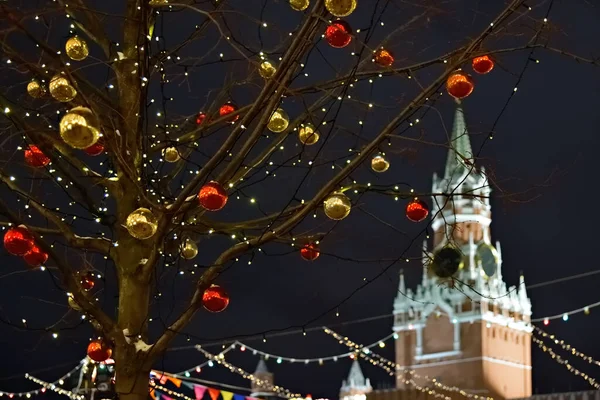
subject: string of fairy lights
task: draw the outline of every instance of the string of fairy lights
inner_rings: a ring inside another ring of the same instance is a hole
[[[556,344],[561,346],[564,350],[569,352],[573,355],[582,359],[590,364],[593,364],[600,367],[600,361],[595,360],[594,358],[584,353],[579,351],[574,347],[570,345],[563,340],[556,337],[556,335],[547,333],[540,328],[534,325],[535,332],[539,334],[543,339],[547,338],[551,340]]]
[[[84,400],[86,396],[76,394],[71,391],[58,387],[56,384],[44,381],[34,377],[26,373],[25,377],[30,380],[37,384],[42,386],[42,389],[33,394],[28,393],[23,397],[29,398],[33,395],[43,393],[47,390],[50,390],[57,393],[68,397],[73,400]],[[9,398],[15,397],[8,394]]]

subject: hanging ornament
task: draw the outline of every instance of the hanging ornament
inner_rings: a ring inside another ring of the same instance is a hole
[[[49,86],[50,95],[55,99],[61,102],[69,102],[73,100],[77,95],[77,91],[75,89],[65,77],[60,74],[56,74],[50,81]]]
[[[383,67],[390,67],[394,62],[394,58],[391,52],[383,48],[379,49],[375,53],[374,59],[375,63]]]
[[[216,313],[220,312],[226,309],[229,303],[230,299],[228,294],[223,288],[218,285],[213,284],[209,288],[204,291],[202,299],[202,304],[205,309],[211,312]]]
[[[35,98],[39,98],[43,97],[46,93],[46,89],[45,88],[39,81],[34,79],[35,80],[30,81],[27,86],[27,92],[31,97]]]
[[[470,75],[465,73],[460,70],[457,70],[448,77],[446,84],[446,88],[449,94],[454,97],[458,99],[464,98],[468,96],[473,92],[474,88],[474,82]]]
[[[463,256],[460,251],[450,246],[446,246],[437,252],[434,256],[430,266],[433,273],[440,278],[448,278],[454,275],[457,271],[463,267]]]
[[[130,235],[137,239],[144,240],[150,238],[156,233],[158,226],[158,220],[149,209],[141,207],[131,213],[127,218],[126,223],[126,227]]]
[[[196,257],[198,253],[198,248],[196,243],[192,240],[188,238],[182,243],[180,251],[181,255],[184,259],[188,260],[192,259]]]
[[[88,345],[87,352],[87,356],[92,360],[96,362],[104,362],[108,360],[112,355],[112,350],[108,344],[102,340],[94,340]]]
[[[413,222],[420,222],[426,219],[429,213],[429,209],[427,204],[425,201],[415,198],[407,204],[406,209],[406,215],[409,220]]]
[[[77,303],[72,295],[69,295],[68,298],[68,304],[73,310],[78,311],[78,312],[82,310],[81,306]]]
[[[475,72],[481,74],[486,74],[490,72],[494,67],[494,62],[489,56],[485,55],[484,56],[476,57],[472,60],[472,67]]]
[[[277,71],[277,70],[275,66],[272,62],[268,60],[265,60],[261,62],[261,63],[258,70],[261,77],[265,79],[269,79],[273,77]]]
[[[203,112],[201,112],[197,114],[196,121],[195,121],[197,125],[201,125],[205,120],[206,118],[206,114]]]
[[[219,183],[215,181],[211,181],[204,185],[200,190],[198,196],[199,201],[202,207],[209,211],[217,211],[222,209],[226,205],[228,198],[227,192]]]
[[[4,246],[8,253],[17,256],[23,256],[33,248],[35,244],[33,237],[26,227],[22,225],[15,227],[11,228],[5,233],[4,238]]]
[[[298,11],[302,11],[306,10],[309,6],[311,1],[307,0],[291,0],[289,1],[291,9]]]
[[[41,249],[36,245],[34,244],[32,248],[26,253],[23,256],[24,261],[31,267],[38,267],[44,264],[48,259],[48,254]]]
[[[24,157],[25,161],[28,165],[32,167],[39,168],[43,167],[49,164],[51,160],[35,145],[29,145],[27,149],[24,152]]]
[[[219,110],[219,115],[222,117],[230,114],[235,112],[238,108],[235,104],[231,103],[226,103],[221,106]],[[239,114],[235,116],[230,120],[233,122],[237,121],[239,118]]]
[[[320,255],[320,250],[318,244],[314,243],[309,243],[305,245],[304,245],[300,251],[300,254],[303,259],[309,261],[313,261],[317,259]]]
[[[341,220],[347,217],[351,210],[351,201],[345,194],[341,193],[334,193],[327,198],[324,202],[324,209],[325,213],[330,219],[337,220]]]
[[[92,272],[86,272],[81,275],[80,279],[80,283],[83,289],[87,291],[92,290],[95,285],[95,278]]]
[[[65,47],[65,52],[69,58],[75,61],[81,61],[85,59],[89,55],[89,51],[87,43],[84,39],[76,35],[67,40]]]
[[[313,145],[317,143],[319,139],[320,135],[312,123],[307,123],[302,125],[299,131],[299,139],[302,144],[307,145]]]
[[[103,144],[102,140],[98,140],[95,144],[89,147],[84,149],[84,152],[91,156],[97,156],[103,153],[105,149],[104,142]]]
[[[337,17],[345,17],[349,15],[356,9],[357,5],[357,0],[325,0],[325,6],[327,10],[333,15]]]
[[[165,160],[166,161],[170,163],[174,163],[180,160],[180,155],[176,147],[169,147],[163,150],[163,156]]]
[[[165,6],[169,4],[169,1],[167,0],[150,0],[149,3],[150,6],[155,6],[153,7],[161,6]]]
[[[374,156],[371,161],[371,167],[373,171],[380,173],[384,172],[388,170],[390,165],[388,161],[385,158],[383,153]]]
[[[342,48],[346,46],[351,42],[352,38],[352,30],[349,24],[342,20],[336,20],[328,26],[325,32],[325,38],[328,43],[331,47],[338,48]]]
[[[65,143],[77,149],[85,149],[95,144],[100,139],[99,122],[97,118],[89,108],[79,106],[72,109],[64,115],[60,122],[60,134]]]
[[[270,120],[267,125],[267,128],[271,131],[275,133],[280,133],[284,131],[288,127],[289,123],[289,117],[287,113],[281,108],[277,108],[273,113],[270,118]]]

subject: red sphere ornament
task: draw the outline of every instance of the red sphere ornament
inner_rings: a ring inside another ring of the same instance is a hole
[[[451,74],[448,78],[446,84],[446,88],[449,94],[454,97],[458,99],[464,98],[468,96],[473,92],[474,88],[474,82],[470,75],[458,70]]]
[[[206,114],[202,112],[201,112],[197,115],[196,119],[196,123],[197,125],[201,125],[205,120],[206,118]]]
[[[37,146],[33,145],[29,145],[28,149],[25,150],[24,154],[25,162],[29,165],[36,168],[40,168],[45,166],[49,164],[50,160]]]
[[[23,255],[24,260],[29,266],[34,267],[38,267],[44,264],[48,259],[48,254],[46,253],[35,244],[30,251]]]
[[[204,308],[209,311],[215,313],[221,312],[226,309],[229,303],[230,299],[228,294],[223,288],[218,285],[212,284],[203,294],[202,303]]]
[[[226,204],[228,200],[228,196],[226,191],[219,183],[215,181],[211,181],[204,185],[200,190],[198,196],[199,201],[202,207],[210,211],[217,211],[222,209]]]
[[[112,350],[108,344],[101,340],[94,340],[88,345],[87,352],[87,356],[92,360],[96,362],[104,362],[109,359],[112,355]]]
[[[383,48],[376,51],[374,58],[375,63],[383,67],[390,67],[394,62],[394,58],[391,52]]]
[[[409,202],[406,208],[406,215],[409,220],[413,222],[420,222],[426,219],[429,213],[429,209],[426,202],[417,198]]]
[[[80,283],[84,290],[88,291],[92,289],[95,285],[94,275],[90,272],[86,272],[82,277],[81,276]]]
[[[4,246],[8,253],[18,256],[22,256],[31,250],[34,246],[34,239],[25,226],[20,226],[9,229],[4,236]]]
[[[317,259],[320,255],[320,251],[319,246],[315,243],[308,243],[300,250],[300,254],[303,259],[309,261],[313,261]]]
[[[91,156],[97,156],[103,153],[105,149],[105,147],[102,141],[98,141],[93,145],[85,149],[84,148],[84,152]]]
[[[484,56],[476,57],[472,60],[472,67],[475,72],[481,74],[486,74],[490,72],[494,67],[494,62],[489,56],[485,55]]]
[[[348,23],[342,20],[336,20],[328,26],[325,32],[325,38],[328,43],[331,47],[338,48],[342,48],[346,46],[351,42],[352,38],[352,29]]]
[[[221,106],[219,110],[219,115],[222,117],[230,114],[235,112],[238,108],[235,104],[231,103],[226,103]],[[233,122],[238,120],[240,116],[239,117],[239,114],[234,117],[230,120]]]

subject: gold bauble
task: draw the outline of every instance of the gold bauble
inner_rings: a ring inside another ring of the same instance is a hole
[[[30,96],[34,98],[39,98],[43,97],[46,93],[46,89],[45,88],[40,82],[36,80],[32,80],[27,86],[27,91]]]
[[[347,196],[342,193],[334,193],[327,198],[324,202],[324,209],[325,213],[330,219],[337,220],[341,220],[348,216],[350,212],[351,208],[351,201]]]
[[[72,309],[76,311],[81,311],[82,309],[80,305],[75,301],[74,297],[69,295],[68,298],[68,304]]]
[[[357,5],[357,0],[325,0],[325,6],[328,11],[332,14],[337,17],[345,17],[349,15],[356,9]]]
[[[150,0],[149,3],[150,6],[165,6],[169,4],[168,0]]]
[[[198,253],[198,248],[196,243],[192,240],[188,238],[189,239],[186,239],[184,243],[182,243],[180,252],[182,257],[185,259],[189,260],[195,258]]]
[[[126,223],[126,227],[130,235],[137,239],[143,240],[152,237],[156,233],[158,225],[158,220],[150,210],[142,207],[132,212],[127,218]]]
[[[67,78],[59,74],[54,76],[51,80],[49,84],[49,90],[52,97],[57,100],[61,102],[69,102],[73,100],[77,95],[77,91],[75,89],[70,83]]]
[[[299,131],[299,141],[305,145],[312,145],[318,142],[320,136],[313,124],[309,123],[305,123],[307,124],[302,125]]]
[[[309,6],[311,1],[307,0],[290,0],[290,7],[295,10],[298,11],[302,11],[306,10]]]
[[[70,110],[60,121],[60,134],[65,143],[77,149],[86,149],[96,143],[100,136],[98,129],[99,124],[97,118],[89,108],[79,106]]]
[[[180,155],[176,147],[169,147],[163,150],[163,155],[166,162],[172,163],[176,162],[180,160]]]
[[[377,154],[372,158],[371,162],[371,166],[372,170],[379,173],[384,172],[388,170],[390,165],[388,161],[385,158],[383,154]]]
[[[260,64],[259,69],[259,73],[261,77],[265,79],[269,79],[273,77],[275,74],[277,70],[274,64],[267,60],[265,60]]]
[[[75,61],[81,61],[85,59],[89,55],[89,51],[87,43],[85,40],[78,36],[74,36],[67,40],[65,47],[65,52],[69,58]]]
[[[279,133],[284,131],[288,127],[289,123],[289,116],[282,108],[278,108],[271,116],[270,120],[267,126],[269,130],[275,133]]]

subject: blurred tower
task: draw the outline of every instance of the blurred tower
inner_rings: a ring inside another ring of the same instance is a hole
[[[359,364],[358,360],[354,360],[351,367],[347,380],[343,380],[339,396],[340,400],[365,400],[367,394],[373,390],[370,384],[369,378],[365,379]]]
[[[264,399],[269,399],[277,397],[274,392],[263,384],[252,381],[251,386],[252,393],[249,395],[252,397]],[[274,384],[274,377],[273,373],[269,372],[266,365],[265,360],[261,358],[253,375],[262,381],[272,385]]]

